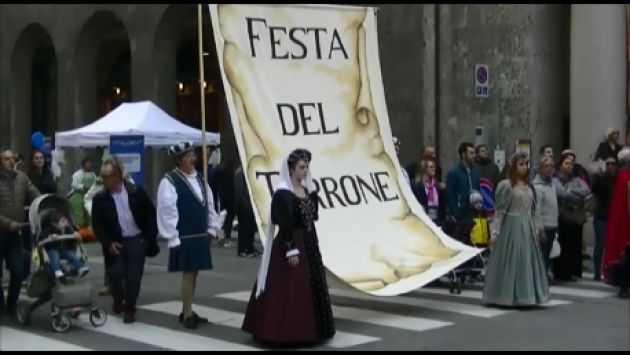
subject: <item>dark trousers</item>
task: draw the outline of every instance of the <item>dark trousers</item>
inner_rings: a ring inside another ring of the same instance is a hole
[[[32,258],[31,256],[33,248],[33,244],[32,237],[30,229],[30,225],[22,229],[22,242],[24,250],[23,257],[23,261],[22,280],[25,281],[27,280],[30,274],[31,268],[31,262]]]
[[[593,225],[595,236],[595,244],[593,253],[592,258],[593,262],[594,278],[598,279],[601,277],[602,259],[603,250],[604,250],[606,231],[607,221],[597,218],[593,218]]]
[[[109,286],[108,268],[106,264],[105,266],[104,271],[104,284],[102,284],[106,287]],[[102,251],[104,260],[105,260],[108,258],[109,252],[104,248],[106,247],[102,247]]]
[[[23,248],[24,246],[22,278],[25,282],[30,275],[31,270],[31,266],[33,245],[33,238],[31,233],[31,229],[30,225],[24,225],[21,229]],[[29,208],[25,208],[24,213],[24,220],[29,221]]]
[[[123,239],[119,255],[113,255],[110,253],[107,258],[107,269],[110,285],[110,289],[115,304],[122,304],[124,300],[124,309],[127,311],[135,312],[136,303],[140,290],[144,268],[145,256],[145,248],[140,237],[139,238]]]
[[[22,236],[16,233],[8,235],[6,234],[0,235],[0,265],[6,262],[6,269],[10,274],[10,279],[6,305],[8,310],[14,310],[19,296],[23,279],[23,270],[24,262],[23,253]],[[5,309],[4,291],[0,284],[0,309]]]
[[[582,277],[582,236],[583,226],[569,221],[560,217],[558,231],[558,238],[561,248],[561,253],[559,257],[554,259],[553,268],[554,278],[564,280],[574,277]]]
[[[253,244],[254,240],[254,236],[257,230],[256,222],[253,210],[244,208],[238,208],[237,212],[238,214],[239,227],[238,230],[238,249],[237,253],[250,253],[254,251],[254,247]]]
[[[541,250],[543,254],[543,258],[545,265],[546,271],[550,271],[551,264],[550,253],[555,239],[555,235],[557,231],[557,228],[545,228],[544,233],[545,231],[546,240],[540,242]]]

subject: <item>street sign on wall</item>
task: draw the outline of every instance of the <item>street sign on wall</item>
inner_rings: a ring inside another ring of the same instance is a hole
[[[475,78],[475,86],[474,84],[475,96],[477,98],[489,98],[489,70],[488,65],[480,64],[475,65],[475,70],[474,74]]]

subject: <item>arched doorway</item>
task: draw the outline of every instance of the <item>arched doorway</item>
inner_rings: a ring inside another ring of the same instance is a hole
[[[155,96],[157,104],[161,106],[164,110],[184,123],[197,128],[201,128],[201,114],[199,76],[198,40],[197,5],[185,5],[173,4],[166,9],[156,32],[154,46],[154,55],[156,86]],[[206,85],[205,94],[206,130],[221,133],[221,156],[225,158],[231,156],[237,159],[238,155],[236,144],[228,114],[215,47],[208,7],[203,5],[203,29],[205,60],[204,70]],[[165,171],[156,164],[153,169],[154,174]],[[163,167],[171,165],[170,161],[164,161]]]
[[[197,128],[201,128],[201,114],[199,76],[198,41],[197,5],[170,5],[165,12],[156,33],[154,58],[156,58],[156,74],[159,78],[157,88],[158,103],[168,112],[183,122]],[[204,67],[206,86],[205,92],[206,110],[206,128],[210,131],[222,131],[226,128],[227,114],[225,104],[225,97],[222,85],[219,65],[217,60],[209,13],[207,6],[203,6],[204,44]]]
[[[98,90],[99,118],[115,108],[122,103],[130,101],[131,97],[131,56],[129,48],[119,48],[119,55],[104,55],[99,64],[97,69],[99,74]],[[101,47],[100,51],[104,50]]]
[[[57,125],[57,58],[55,48],[51,37],[46,29],[38,24],[29,24],[18,36],[11,58],[11,145],[23,155],[27,157],[30,152],[30,137],[33,132],[40,131],[49,137],[53,135]]]
[[[103,10],[94,13],[86,22],[82,29],[78,42],[75,62],[77,69],[75,100],[76,109],[74,126],[78,127],[98,119],[122,103],[131,100],[131,58],[130,43],[128,33],[122,21],[112,12]]]
[[[201,99],[200,95],[201,87],[199,83],[200,78],[198,52],[198,40],[195,32],[195,37],[185,34],[179,43],[177,54],[177,64],[176,69],[177,83],[176,114],[179,119],[186,124],[201,129]],[[210,55],[210,48],[204,43],[204,80],[206,131],[220,132],[225,127],[224,95],[218,63],[215,56]]]
[[[112,11],[100,10],[93,13],[84,23],[78,38],[74,61],[74,78],[73,93],[74,115],[71,126],[66,129],[75,129],[95,121],[114,109],[123,102],[130,101],[132,92],[131,81],[131,60],[130,41],[128,32],[123,23]],[[80,166],[80,159],[85,156],[92,157],[94,164],[94,170],[99,171],[103,153],[102,149],[73,149],[66,152],[66,160],[67,170],[71,173]],[[63,177],[61,185],[65,187],[69,187],[69,176]]]

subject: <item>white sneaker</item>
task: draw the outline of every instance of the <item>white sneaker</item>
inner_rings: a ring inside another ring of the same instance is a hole
[[[89,268],[86,266],[84,266],[80,268],[78,272],[79,276],[79,277],[83,277],[89,272]]]
[[[55,273],[55,277],[59,279],[64,277],[64,275],[62,271],[60,270],[56,270]]]

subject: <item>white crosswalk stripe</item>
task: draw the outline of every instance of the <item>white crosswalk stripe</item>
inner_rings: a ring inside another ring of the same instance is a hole
[[[480,305],[470,304],[455,302],[399,296],[387,297],[378,297],[356,291],[337,289],[331,289],[330,294],[334,296],[349,297],[357,300],[374,301],[383,304],[395,304],[432,309],[440,311],[460,314],[470,316],[485,318],[489,318],[514,312],[510,310],[488,308]]]
[[[90,349],[47,337],[39,335],[23,330],[0,325],[0,351],[85,351],[89,351]]]
[[[411,317],[357,308],[332,305],[333,313],[335,318],[343,319],[396,328],[410,330],[419,332],[442,327],[454,324],[453,323],[440,321],[419,317]],[[250,291],[227,293],[216,295],[217,297],[246,302],[249,300]]]
[[[349,348],[384,341],[379,329],[396,329],[419,333],[452,326],[462,319],[478,318],[487,319],[519,312],[514,309],[500,309],[487,307],[481,304],[482,291],[478,285],[464,285],[461,295],[449,294],[447,288],[423,288],[406,295],[391,297],[378,297],[356,291],[343,289],[330,289],[335,319],[347,321],[339,324],[337,333],[333,339],[321,346],[325,348]],[[89,322],[86,314],[73,321],[71,332],[81,328],[83,336],[104,334],[114,339],[119,338],[137,346],[139,350],[146,346],[170,350],[265,350],[252,343],[244,344],[238,341],[222,339],[216,332],[201,332],[167,328],[143,319],[165,319],[156,316],[143,318],[132,324],[124,324],[120,317],[111,315],[103,327],[95,328]],[[53,332],[41,333],[42,327],[20,327],[0,325],[0,350],[91,350],[99,345],[84,341],[73,343],[68,336],[59,336]],[[614,289],[601,283],[581,282],[550,287],[554,298],[546,307],[568,305],[577,299],[598,299],[614,295]],[[195,311],[220,326],[239,331],[243,321],[244,313],[226,309],[225,301],[219,306],[193,305]],[[141,310],[175,316],[181,311],[181,302],[173,300],[138,306]],[[216,301],[221,299],[235,301],[241,304],[248,301],[251,292],[247,290],[213,295]],[[358,332],[347,329],[354,323],[369,324],[371,328]],[[407,311],[388,312],[396,305],[407,307]],[[423,310],[432,310],[430,318],[424,317]],[[417,310],[409,312],[409,308]]]
[[[234,328],[240,329],[244,318],[244,314],[235,312],[228,311],[206,306],[194,305],[193,308],[200,316],[205,317],[217,324]],[[340,331],[337,331],[335,337],[325,345],[335,348],[343,348],[381,340],[380,338]],[[142,306],[140,308],[172,315],[178,315],[181,309],[181,302],[174,301]]]
[[[599,298],[610,297],[615,295],[614,289],[606,290],[599,290],[583,289],[571,287],[561,286],[551,286],[550,291],[552,294],[570,296],[588,298]]]
[[[614,295],[613,292],[575,288],[560,286],[550,286],[550,294],[557,296],[559,295],[566,296],[571,296],[585,298],[597,298],[610,297]],[[475,289],[466,289],[462,290],[461,294],[449,294],[447,290],[435,288],[425,288],[413,292],[416,294],[430,294],[447,295],[457,297],[461,297],[481,300],[483,295],[483,291]],[[569,301],[554,299],[546,306],[565,304],[569,303]]]
[[[124,324],[121,318],[115,317],[109,317],[105,325],[97,328],[93,328],[86,316],[82,316],[73,324],[90,331],[107,334],[113,336],[133,341],[146,343],[158,347],[171,350],[184,351],[247,351],[258,350],[257,348],[229,342],[222,340],[175,330],[148,324],[137,322],[130,324]]]

